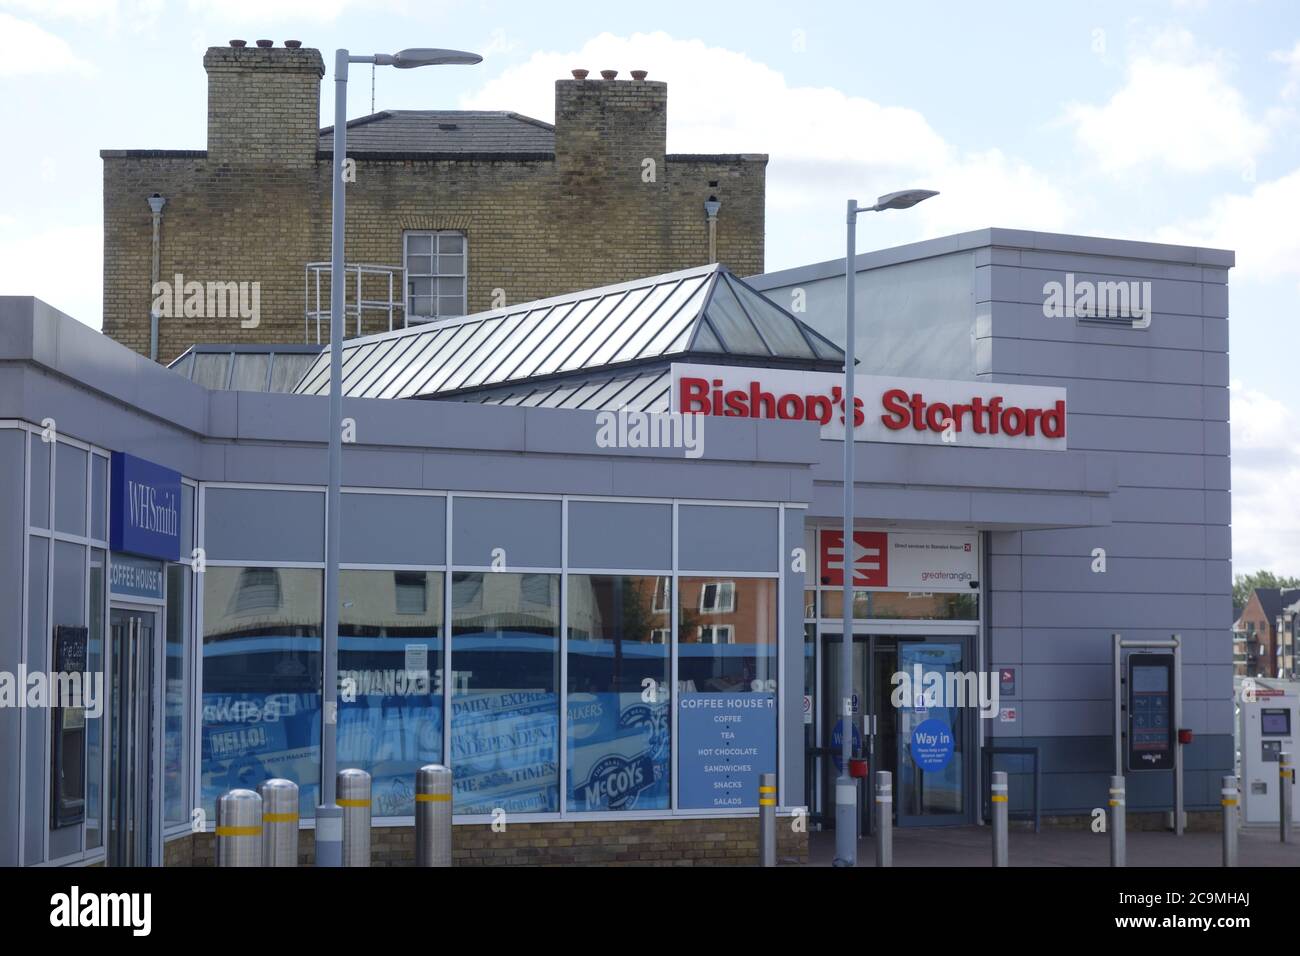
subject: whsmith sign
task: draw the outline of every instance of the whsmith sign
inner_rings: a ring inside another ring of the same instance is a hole
[[[855,441],[1066,450],[1066,392],[1064,388],[859,375],[855,381]],[[672,364],[672,412],[715,416],[816,421],[822,425],[822,439],[843,440],[843,377],[834,373],[727,366]]]
[[[113,451],[111,461],[110,546],[111,550],[172,561],[179,560],[180,548],[181,478],[179,473],[128,454]]]

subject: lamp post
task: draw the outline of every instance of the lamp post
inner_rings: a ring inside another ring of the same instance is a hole
[[[840,669],[842,738],[841,743],[841,771],[836,783],[836,808],[835,821],[836,843],[835,866],[854,867],[857,860],[857,788],[849,773],[852,747],[853,693],[852,652],[855,545],[853,537],[854,515],[855,389],[855,252],[857,215],[861,212],[908,208],[938,193],[930,190],[906,190],[881,196],[873,206],[859,207],[856,200],[848,199],[846,222],[846,341],[845,348],[843,493],[842,586],[842,625]]]
[[[472,65],[482,61],[478,54],[444,49],[412,48],[395,53],[353,57],[346,49],[335,50],[335,119],[333,135],[332,242],[331,246],[329,425],[326,546],[321,725],[321,798],[316,810],[316,865],[321,866],[342,866],[341,811],[335,806],[337,718],[337,655],[338,639],[342,417],[341,371],[345,285],[344,263],[345,207],[344,163],[346,158],[347,79],[350,62],[389,65],[402,69],[449,64]]]

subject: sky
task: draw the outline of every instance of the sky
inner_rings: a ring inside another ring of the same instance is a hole
[[[376,108],[504,109],[552,120],[553,82],[574,68],[640,70],[669,83],[669,152],[767,152],[767,269],[842,257],[843,203],[914,185],[938,189],[942,196],[907,212],[865,217],[858,236],[860,252],[992,225],[1234,249],[1237,264],[1230,274],[1231,388],[1234,570],[1300,575],[1300,375],[1300,5],[1291,0],[1097,0],[1062,2],[790,2],[474,2],[405,0],[0,0],[0,294],[36,295],[98,329],[102,286],[102,148],[202,149],[207,135],[204,48],[237,39],[298,39],[327,53],[343,45],[362,54],[425,45],[473,50],[486,58],[480,66],[377,72]],[[370,71],[353,68],[348,116],[370,113]],[[322,94],[322,127],[333,122],[328,76]]]

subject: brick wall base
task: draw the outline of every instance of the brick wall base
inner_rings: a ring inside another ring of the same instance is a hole
[[[1187,832],[1222,832],[1222,813],[1213,811],[1185,811]],[[1166,829],[1166,812],[1129,812],[1126,816],[1126,829],[1130,831],[1162,831]],[[1089,815],[1074,815],[1070,816],[1043,816],[1041,822],[1043,829],[1082,830],[1091,829],[1093,818]],[[1033,820],[1010,820],[1010,829],[1015,830],[1033,830]]]
[[[758,861],[758,821],[752,818],[603,821],[572,820],[532,823],[511,823],[497,833],[490,824],[454,826],[453,831],[453,864],[457,866],[576,865],[627,866],[671,866],[756,865]],[[415,847],[414,827],[374,827],[371,833],[372,866],[413,866]],[[215,838],[212,832],[179,837],[167,843],[164,861],[167,866],[215,866]],[[809,850],[808,833],[793,831],[790,818],[782,817],[777,820],[778,862],[807,864]],[[299,865],[311,865],[314,858],[314,831],[305,829],[299,833]]]

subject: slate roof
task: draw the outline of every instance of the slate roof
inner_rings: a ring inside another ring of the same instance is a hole
[[[396,110],[386,110],[348,122],[347,152],[351,154],[428,152],[435,153],[490,153],[553,154],[555,147],[554,128],[551,124],[512,112],[502,111]],[[333,126],[320,130],[319,150],[329,153],[333,151]]]
[[[1262,608],[1270,623],[1274,621],[1284,608],[1300,599],[1300,589],[1256,588],[1255,592],[1258,596]]]
[[[580,386],[589,378],[604,383],[632,366],[643,372],[691,357],[709,361],[796,365],[807,368],[842,366],[843,350],[717,264],[699,267],[345,341],[342,355],[343,391],[348,397],[399,398],[456,396],[464,400],[509,401],[509,394],[531,394],[548,382],[553,383],[537,403],[561,387]],[[329,354],[323,351],[297,384],[296,393],[321,395],[329,392]]]

